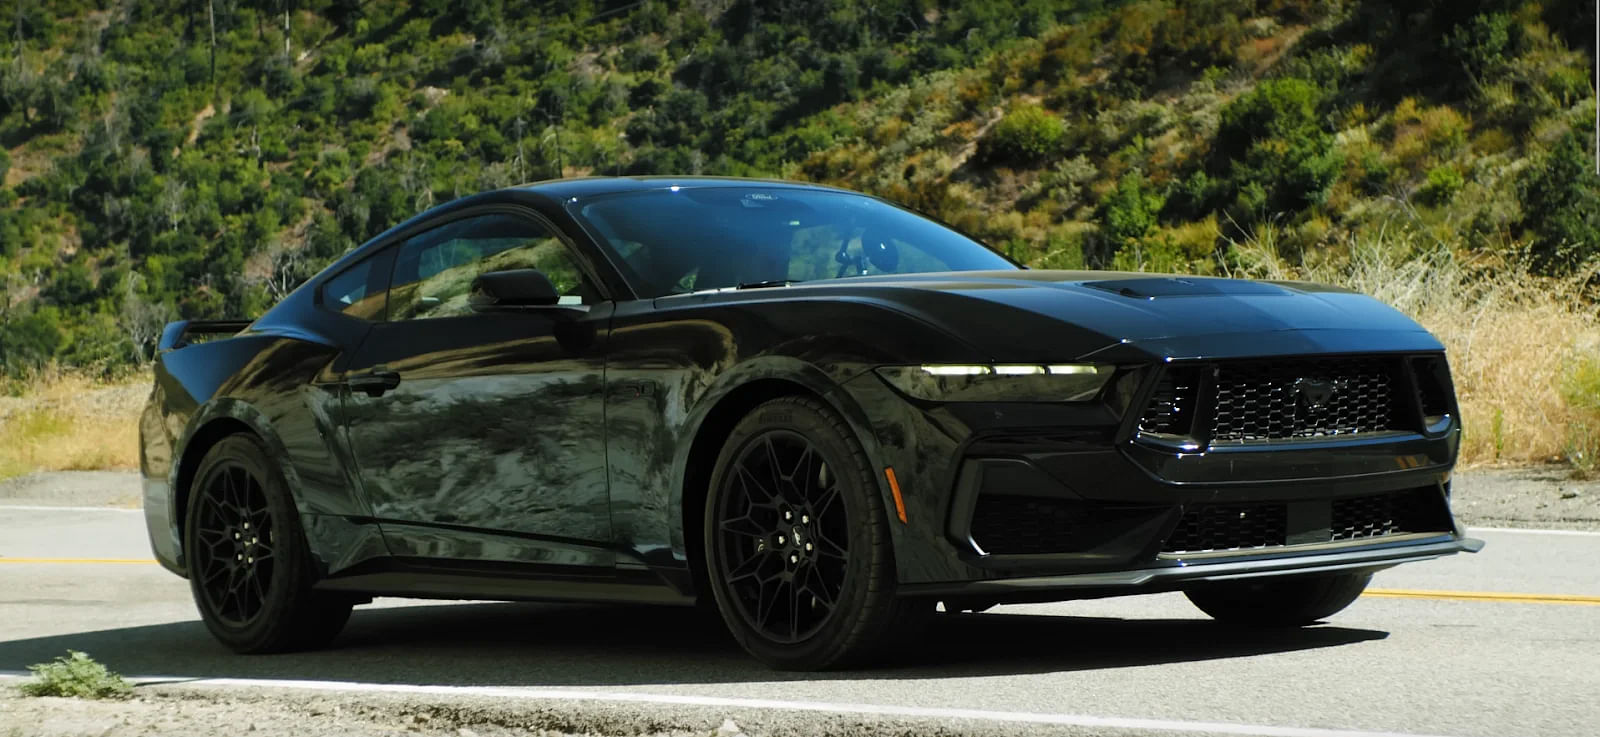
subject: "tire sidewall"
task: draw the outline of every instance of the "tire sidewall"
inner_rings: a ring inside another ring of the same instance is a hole
[[[881,503],[875,503],[878,492],[869,468],[864,470],[855,458],[860,449],[853,438],[842,437],[829,417],[799,402],[769,402],[758,407],[734,427],[716,460],[704,512],[702,549],[706,558],[709,583],[719,609],[731,633],[740,644],[763,661],[806,668],[806,663],[829,660],[840,642],[853,630],[871,592],[872,556],[881,554],[874,538],[875,534],[887,535],[887,531],[873,528],[885,526]],[[774,643],[745,623],[720,572],[724,570],[717,521],[734,461],[767,432],[777,430],[798,434],[811,444],[834,471],[846,511],[849,532],[845,580],[835,608],[821,628],[798,643]]]

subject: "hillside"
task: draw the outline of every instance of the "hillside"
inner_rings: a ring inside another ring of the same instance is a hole
[[[338,254],[421,209],[482,189],[559,176],[668,172],[772,176],[827,182],[886,196],[955,223],[1029,265],[1321,278],[1355,284],[1429,320],[1481,309],[1506,323],[1500,349],[1527,361],[1529,332],[1505,306],[1550,312],[1547,390],[1522,409],[1494,404],[1478,436],[1486,456],[1531,457],[1571,439],[1528,440],[1516,423],[1559,423],[1600,405],[1585,393],[1585,376],[1600,387],[1600,365],[1575,364],[1594,332],[1588,277],[1600,246],[1600,179],[1594,174],[1593,5],[1587,0],[1346,0],[999,0],[978,4],[944,0],[607,0],[359,2],[355,0],[52,0],[22,5],[0,22],[6,54],[0,80],[0,376],[25,377],[53,364],[115,374],[145,362],[166,319],[254,315]],[[1487,376],[1467,379],[1468,388],[1499,386]],[[1456,355],[1458,375],[1475,358]]]

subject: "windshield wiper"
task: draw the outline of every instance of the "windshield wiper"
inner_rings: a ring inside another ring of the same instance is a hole
[[[780,280],[765,280],[739,283],[736,288],[739,289],[752,289],[787,286],[797,283],[804,280],[791,280],[784,279]]]

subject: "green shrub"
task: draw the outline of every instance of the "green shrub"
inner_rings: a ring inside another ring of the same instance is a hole
[[[1007,113],[984,138],[981,144],[985,158],[991,161],[1025,163],[1035,162],[1058,153],[1066,133],[1066,125],[1059,117],[1037,105],[1021,105]]]
[[[1419,196],[1427,203],[1433,205],[1444,205],[1454,198],[1464,185],[1464,180],[1460,172],[1451,166],[1439,166],[1430,170],[1427,175],[1427,181],[1420,191]]]
[[[1445,53],[1460,65],[1463,71],[1475,81],[1498,75],[1506,66],[1521,44],[1521,27],[1509,14],[1503,13],[1477,14],[1468,23],[1455,26],[1444,42]]]
[[[1143,176],[1136,172],[1129,172],[1120,179],[1116,188],[1107,194],[1101,204],[1099,215],[1102,234],[1117,248],[1140,241],[1155,228],[1158,215],[1165,202],[1164,196],[1148,188]]]
[[[131,694],[132,688],[121,676],[111,671],[82,652],[69,650],[68,655],[56,658],[54,662],[35,664],[28,667],[37,680],[24,684],[21,688],[24,695],[99,699],[108,698],[125,698]]]

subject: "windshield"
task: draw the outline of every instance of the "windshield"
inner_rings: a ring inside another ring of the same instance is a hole
[[[622,194],[572,206],[575,216],[589,227],[617,262],[641,298],[649,298],[700,290],[883,274],[1018,269],[1016,265],[977,242],[931,220],[873,198],[849,193],[781,188],[739,187],[674,188]]]

